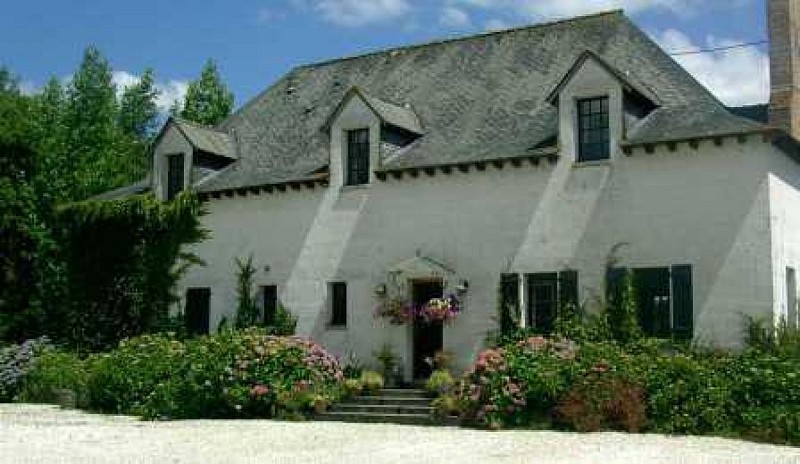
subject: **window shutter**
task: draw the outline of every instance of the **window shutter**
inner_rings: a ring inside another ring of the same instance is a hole
[[[692,269],[691,265],[677,265],[672,267],[673,320],[672,323],[675,336],[682,339],[691,340],[693,336],[693,300],[692,277]]]
[[[569,304],[577,308],[578,304],[578,272],[573,270],[567,270],[559,273],[559,310]]]
[[[622,300],[623,288],[623,284],[626,273],[626,268],[607,268],[606,275],[606,298],[607,304],[612,305],[617,304]]]
[[[520,314],[519,289],[520,279],[518,274],[503,274],[501,277],[500,304],[503,309],[501,313],[500,324],[501,333],[505,334],[509,333],[517,327]]]

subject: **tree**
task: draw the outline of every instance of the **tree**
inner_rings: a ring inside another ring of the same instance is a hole
[[[214,61],[209,59],[203,68],[200,78],[191,82],[188,87],[183,107],[179,114],[182,118],[202,124],[209,125],[215,125],[230,115],[234,104],[234,99],[233,95],[222,81]]]
[[[11,340],[18,341],[40,335],[45,321],[42,297],[48,277],[47,268],[51,264],[53,244],[33,182],[36,172],[37,157],[31,145],[31,107],[29,98],[21,95],[10,86],[4,86],[0,94],[0,231],[0,324],[0,340]]]
[[[156,100],[160,92],[155,86],[153,69],[146,69],[138,82],[124,89],[121,98],[118,119],[119,126],[124,134],[135,137],[142,142],[150,137],[156,128],[158,112]]]
[[[6,93],[19,94],[19,81],[18,77],[14,74],[5,66],[0,66],[0,93]]]
[[[72,200],[81,199],[132,181],[124,175],[129,169],[129,162],[120,152],[118,145],[121,138],[116,123],[117,108],[116,87],[113,83],[110,65],[95,47],[89,47],[86,51],[82,62],[67,88],[64,118],[65,132],[65,152],[67,172],[72,173],[72,185],[68,197]]]
[[[253,258],[251,254],[245,261],[239,258],[235,258],[235,264],[237,268],[237,299],[238,303],[235,321],[235,327],[240,329],[254,326],[258,324],[259,320],[259,309],[252,294],[253,284],[253,279],[256,273],[256,270],[253,264]]]

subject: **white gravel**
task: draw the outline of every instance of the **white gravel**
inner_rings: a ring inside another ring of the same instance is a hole
[[[378,424],[349,424],[329,422],[292,423],[273,421],[210,421],[144,422],[128,417],[95,415],[38,405],[0,405],[0,463],[249,463],[253,462],[320,463],[426,463],[430,462],[469,463],[693,463],[800,464],[800,448],[774,446],[714,438],[632,435],[613,433],[583,434],[525,431],[488,432],[454,428],[415,427]]]

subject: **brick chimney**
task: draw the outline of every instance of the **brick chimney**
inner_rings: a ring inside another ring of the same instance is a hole
[[[783,129],[800,141],[800,0],[767,0],[768,25],[770,42],[770,57],[771,91],[769,110],[769,121],[772,126]]]

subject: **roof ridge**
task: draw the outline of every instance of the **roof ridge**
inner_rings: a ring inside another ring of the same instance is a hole
[[[175,116],[170,117],[180,124],[186,124],[194,127],[200,129],[207,130],[218,133],[224,135],[230,135],[225,131],[218,129],[214,126],[207,125],[195,122],[181,117]]]
[[[563,24],[599,18],[605,16],[620,16],[624,17],[624,10],[619,8],[589,14],[576,16],[520,26],[468,35],[441,39],[436,39],[425,42],[384,48],[357,54],[329,59],[295,66],[290,72],[305,69],[318,67],[341,62],[396,52],[412,50],[428,47],[448,44],[499,35],[509,34],[527,30],[534,30],[542,28],[558,26]]]

